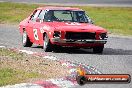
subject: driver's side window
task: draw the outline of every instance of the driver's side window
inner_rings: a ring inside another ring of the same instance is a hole
[[[38,17],[39,14],[41,10],[35,10],[33,14],[30,19],[31,21],[35,22],[37,17]]]
[[[44,10],[42,10],[39,15],[38,17],[42,23],[44,20],[44,16],[46,11]]]

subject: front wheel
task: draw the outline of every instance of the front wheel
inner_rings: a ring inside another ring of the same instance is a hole
[[[45,52],[51,52],[52,51],[52,47],[53,45],[51,43],[47,34],[46,33],[44,37],[43,48]]]
[[[25,30],[22,35],[22,43],[24,47],[31,47],[33,43],[31,42]]]
[[[102,53],[104,48],[104,46],[97,46],[93,48],[93,53]]]

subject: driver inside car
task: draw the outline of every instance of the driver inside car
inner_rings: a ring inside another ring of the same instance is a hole
[[[54,12],[52,11],[48,11],[46,15],[45,16],[45,20],[46,22],[57,21],[59,19],[54,16]]]

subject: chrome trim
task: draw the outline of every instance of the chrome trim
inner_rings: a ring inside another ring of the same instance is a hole
[[[80,39],[76,40],[72,39],[61,39],[58,37],[56,38],[54,38],[50,39],[54,42],[61,43],[70,43],[83,44],[95,43],[99,43],[104,44],[108,41],[106,40],[99,40],[85,39]]]

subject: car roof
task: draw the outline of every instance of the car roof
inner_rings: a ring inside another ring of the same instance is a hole
[[[40,7],[36,9],[45,10],[71,10],[84,11],[82,9],[69,7],[52,7],[49,6],[45,7]]]

